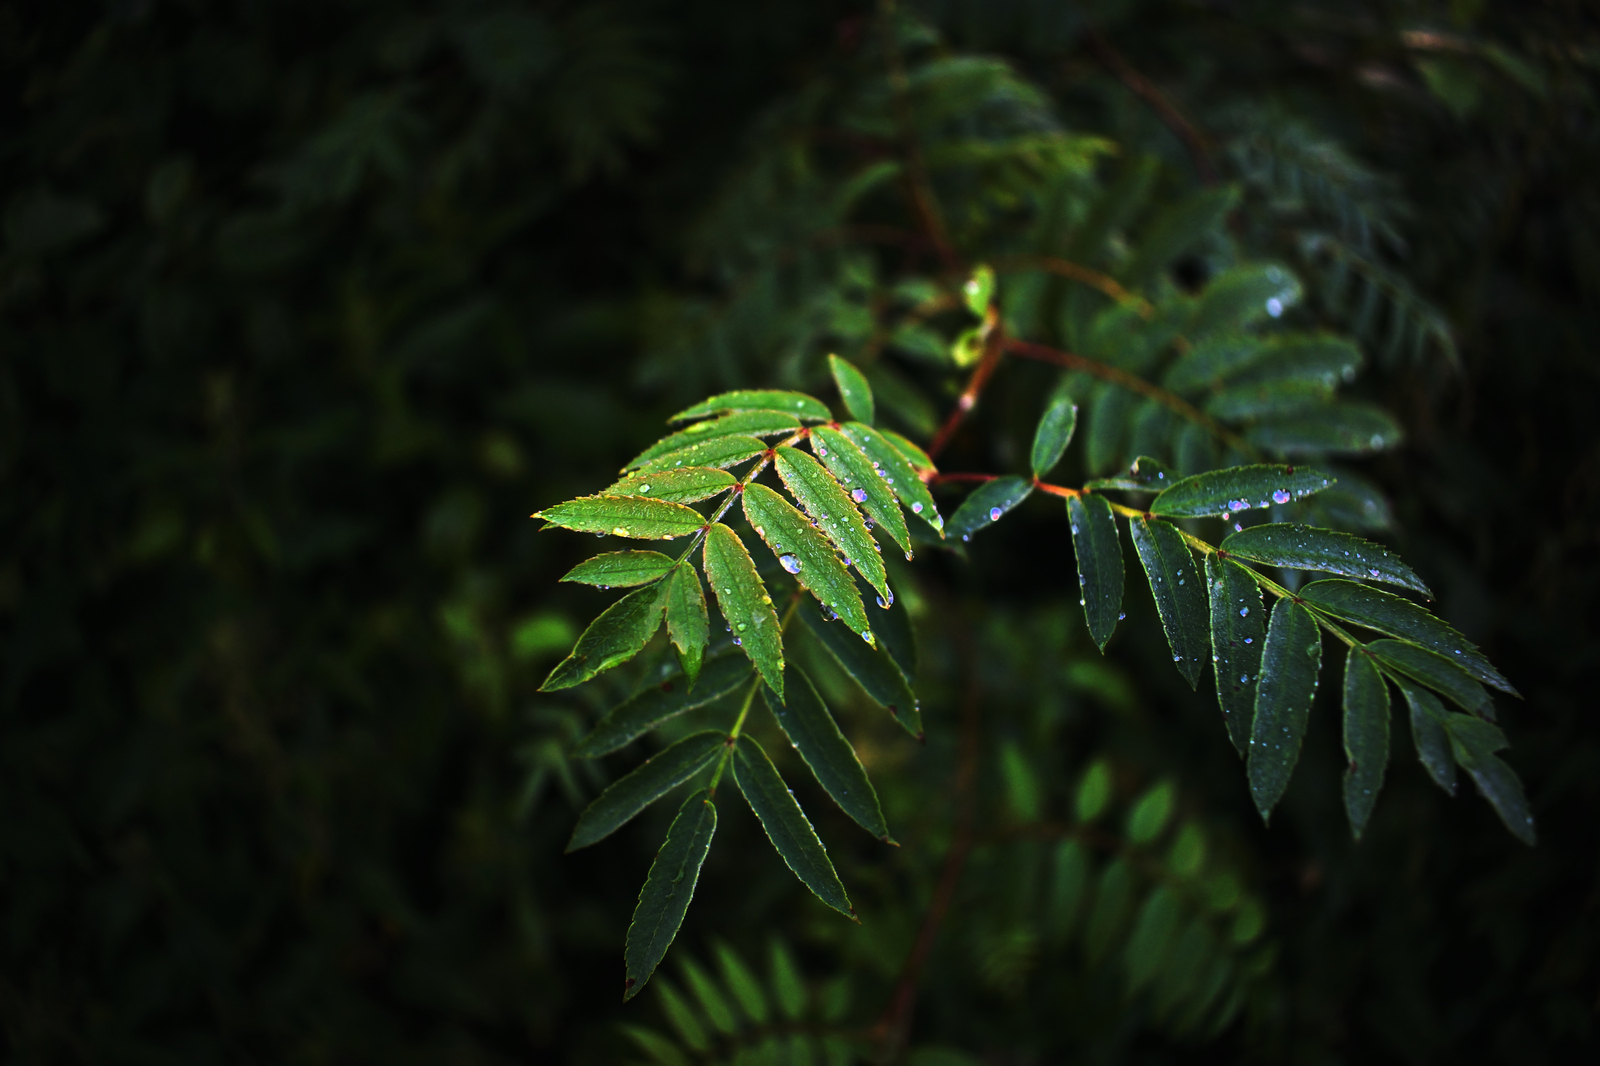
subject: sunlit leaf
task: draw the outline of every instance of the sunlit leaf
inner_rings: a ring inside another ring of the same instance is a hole
[[[1420,686],[1400,678],[1397,682],[1408,704],[1413,739],[1419,758],[1430,777],[1438,786],[1453,796],[1456,788],[1456,770],[1448,736],[1442,724],[1448,713],[1435,695]]]
[[[680,714],[706,705],[732,692],[751,677],[750,661],[743,655],[728,650],[706,661],[698,679],[692,688],[681,674],[646,687],[631,698],[609,711],[586,737],[573,747],[573,756],[593,758],[615,751],[664,722]]]
[[[910,536],[894,492],[885,479],[879,476],[872,462],[855,442],[838,430],[827,427],[817,427],[811,434],[811,446],[827,468],[849,493],[852,499],[872,522],[882,527],[902,550],[909,553],[911,549]]]
[[[1080,601],[1091,637],[1103,652],[1121,617],[1125,574],[1119,531],[1109,502],[1097,495],[1068,497],[1066,506],[1079,579]]]
[[[841,809],[871,834],[881,840],[890,841],[889,832],[875,791],[855,752],[807,676],[795,668],[789,668],[790,682],[787,694],[782,700],[774,699],[770,690],[762,692],[763,698],[777,722],[825,790]]]
[[[1321,632],[1313,614],[1290,599],[1280,599],[1272,608],[1263,654],[1246,769],[1252,797],[1265,820],[1287,788],[1297,762],[1318,683],[1321,658]]]
[[[1031,495],[1033,487],[1029,481],[1020,477],[1004,476],[982,483],[966,498],[952,515],[945,530],[946,537],[969,541],[973,534],[994,524],[1005,514]]]
[[[722,752],[727,738],[725,733],[708,730],[690,735],[668,747],[607,787],[581,814],[565,850],[569,852],[589,846],[610,835],[668,792],[690,779]]]
[[[668,421],[677,422],[730,412],[755,410],[766,411],[778,411],[792,415],[804,421],[830,421],[832,416],[826,405],[812,397],[800,393],[780,390],[743,390],[719,394],[692,406],[671,417]]]
[[[1134,518],[1129,525],[1133,540],[1144,569],[1177,667],[1192,688],[1196,687],[1208,656],[1208,609],[1206,593],[1200,572],[1180,532],[1173,526],[1163,521]]]
[[[633,459],[625,469],[632,469],[655,458],[714,438],[735,435],[763,437],[792,433],[802,427],[799,419],[786,413],[774,411],[749,411],[731,414],[718,418],[696,423],[659,441]]]
[[[636,471],[605,489],[605,496],[641,496],[683,504],[688,504],[704,500],[727,490],[736,483],[736,479],[726,471],[704,467],[686,467],[681,469],[650,471]]]
[[[1345,805],[1353,836],[1359,840],[1373,810],[1389,758],[1390,697],[1387,685],[1371,659],[1358,648],[1348,651],[1343,694],[1343,741],[1348,764],[1343,784]]]
[[[552,506],[532,515],[554,526],[581,532],[613,535],[629,539],[668,540],[692,534],[706,524],[706,519],[691,508],[676,503],[639,497],[591,496]]]
[[[1034,477],[1042,479],[1060,460],[1073,436],[1077,421],[1077,405],[1065,390],[1058,388],[1050,398],[1037,426],[1031,452],[1031,465]]]
[[[841,427],[845,434],[861,448],[902,503],[937,531],[943,531],[944,524],[931,495],[908,460],[885,435],[859,422],[848,422]]]
[[[638,474],[669,471],[694,467],[719,469],[738,465],[768,450],[768,445],[755,437],[746,435],[727,435],[699,442],[678,450],[665,453],[639,464],[635,469]]]
[[[852,363],[830,353],[828,360],[831,373],[846,410],[852,419],[870,425],[875,421],[875,405],[872,389],[865,376]]]
[[[821,603],[871,644],[872,638],[869,621],[853,580],[828,541],[804,515],[775,491],[761,484],[749,484],[742,495],[745,515],[750,524],[773,552],[786,570]]]
[[[1347,533],[1289,523],[1270,523],[1246,528],[1225,538],[1219,547],[1223,552],[1254,562],[1291,569],[1320,571],[1403,586],[1431,597],[1431,592],[1409,567],[1382,546]]]
[[[674,560],[660,553],[649,551],[631,550],[603,554],[580,563],[560,579],[561,581],[583,583],[603,588],[635,586],[651,582],[667,574],[675,564]]]
[[[857,682],[870,698],[887,709],[906,730],[919,739],[922,735],[920,709],[905,676],[890,657],[886,648],[869,646],[842,625],[826,621],[814,605],[806,604],[799,608],[799,616],[839,665]]]
[[[869,532],[852,497],[818,461],[804,452],[786,447],[777,450],[775,465],[782,482],[815,524],[844,556],[847,566],[853,566],[886,601],[892,596],[878,545]]]
[[[672,574],[666,594],[666,620],[671,641],[676,646],[684,673],[689,685],[694,686],[698,678],[705,649],[709,641],[709,624],[703,589],[698,572],[687,559]]]
[[[1384,668],[1425,684],[1439,692],[1466,710],[1492,717],[1492,701],[1483,687],[1455,662],[1409,641],[1385,639],[1367,644],[1366,649]]]
[[[797,878],[826,905],[852,918],[855,913],[825,849],[811,824],[764,751],[747,735],[738,739],[732,767],[736,782],[775,848]]]
[[[580,637],[569,656],[556,666],[540,687],[540,691],[554,691],[575,686],[629,659],[644,647],[659,626],[662,618],[665,584],[659,582],[624,596],[594,620]]]
[[[654,972],[677,933],[694,892],[702,864],[708,852],[718,819],[709,793],[702,790],[688,797],[674,820],[645,880],[628,932],[625,950],[625,1001],[638,993]]]
[[[1273,464],[1258,464],[1202,473],[1182,479],[1161,492],[1148,507],[1151,513],[1171,517],[1202,517],[1241,512],[1253,508],[1264,508],[1305,498],[1331,485],[1334,479],[1319,471]]]
[[[1249,570],[1217,555],[1207,555],[1205,566],[1209,596],[1212,655],[1218,699],[1230,740],[1241,756],[1246,754],[1251,734],[1266,626],[1266,618],[1260,588]]]
[[[742,541],[731,529],[719,523],[709,529],[703,548],[704,569],[720,611],[734,634],[735,639],[766,682],[782,694],[784,662],[780,624],[771,600]]]

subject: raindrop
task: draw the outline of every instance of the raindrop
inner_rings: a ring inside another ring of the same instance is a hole
[[[1281,300],[1275,296],[1267,300],[1265,304],[1266,311],[1270,316],[1275,318],[1280,317],[1283,311],[1283,305]]]
[[[919,503],[913,503],[912,509],[913,513],[920,514],[923,508],[923,504]]]
[[[1242,532],[1242,525],[1236,522],[1234,526],[1236,532]]]
[[[742,646],[742,640],[737,636],[733,638],[733,644],[737,646]]]
[[[1380,572],[1378,569],[1369,569],[1369,574],[1375,578],[1379,576]]]
[[[818,446],[820,447],[817,450],[819,457],[826,457],[827,453],[826,448]]]
[[[963,542],[970,542],[970,534],[964,534],[962,538]]]
[[[990,509],[989,516],[991,522],[997,522],[1003,513],[1000,507],[995,507]]]
[[[867,494],[865,489],[857,488],[851,491],[851,498],[857,503],[864,503],[867,499]]]
[[[640,486],[641,493],[648,493],[650,490],[650,486],[648,484]]]
[[[1381,434],[1373,434],[1370,439],[1370,446],[1374,449],[1381,449],[1384,444],[1384,439]]]
[[[1275,503],[1280,504],[1285,504],[1291,501],[1291,495],[1287,490],[1280,489],[1272,492],[1272,498]]]
[[[1244,641],[1247,644],[1253,644],[1253,638],[1246,637]]]
[[[870,632],[862,634],[864,641],[870,644],[872,643],[872,636]]]
[[[1247,616],[1249,612],[1249,608],[1242,608],[1239,613],[1241,617]]]
[[[1179,656],[1174,656],[1173,659],[1174,662],[1181,662],[1183,657]]]
[[[886,609],[892,605],[892,597],[888,599],[882,596],[876,597],[878,605],[882,608]]]
[[[741,632],[745,631],[749,626],[745,623],[740,623],[738,628]]]
[[[1241,683],[1248,683],[1249,680],[1248,675],[1241,675],[1240,679]]]
[[[844,557],[843,560],[844,565],[848,567],[849,566],[853,565],[853,560],[848,557]]]
[[[1071,524],[1070,529],[1071,533],[1075,535],[1079,532],[1078,526],[1075,524]]]
[[[779,556],[779,561],[785,570],[791,574],[798,574],[802,568],[801,562],[795,555],[789,554]]]
[[[1125,612],[1119,612],[1118,620],[1125,620],[1126,616]]]

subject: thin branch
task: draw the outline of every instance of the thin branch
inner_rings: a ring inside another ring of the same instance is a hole
[[[1138,71],[1096,30],[1091,28],[1086,34],[1085,39],[1098,60],[1132,91],[1149,105],[1157,116],[1184,145],[1203,184],[1210,185],[1215,184],[1217,177],[1209,156],[1209,148],[1205,139],[1198,131],[1158,88]]]
[[[1042,270],[1086,284],[1118,302],[1135,304],[1142,317],[1149,318],[1154,310],[1153,306],[1141,296],[1126,289],[1107,274],[1062,258],[1044,255],[1019,254],[997,258],[994,262],[995,269],[1000,272],[1034,270]]]
[[[966,417],[975,406],[984,388],[996,369],[1008,345],[996,311],[992,306],[988,309],[983,353],[966,386],[957,401],[955,408],[935,435],[927,450],[929,457],[937,457]]]

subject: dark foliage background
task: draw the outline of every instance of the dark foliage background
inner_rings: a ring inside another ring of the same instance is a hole
[[[113,1],[0,5],[0,200],[0,1016],[8,1058],[21,1062],[597,1062],[628,1056],[617,1022],[659,1023],[649,997],[619,1008],[620,942],[660,820],[575,857],[560,855],[576,810],[615,767],[568,763],[563,751],[587,720],[582,702],[535,697],[538,681],[604,600],[554,580],[582,554],[573,536],[535,536],[530,510],[602,486],[678,406],[717,386],[763,384],[780,374],[759,360],[662,362],[659,339],[682,299],[718,291],[692,255],[694,224],[759,132],[755,117],[870,33],[873,13],[854,4]],[[1351,844],[1339,800],[1336,718],[1321,713],[1284,810],[1264,829],[1210,707],[1176,683],[1147,607],[1102,667],[1074,613],[1059,521],[1000,531],[968,564],[940,558],[919,567],[929,745],[913,751],[883,733],[873,771],[906,845],[890,859],[865,846],[839,860],[867,921],[833,926],[759,844],[748,816],[731,815],[679,944],[692,953],[718,935],[755,957],[779,931],[818,985],[847,974],[861,1026],[882,1012],[948,847],[964,663],[974,663],[989,751],[1037,742],[1063,782],[1095,752],[1113,755],[1122,792],[1171,775],[1249,871],[1277,945],[1270,989],[1208,1046],[1164,1038],[1088,976],[981,946],[1008,876],[1003,858],[977,851],[925,978],[913,1043],[962,1049],[982,1061],[1454,1061],[1574,1062],[1592,1055],[1600,998],[1596,591],[1600,540],[1600,280],[1595,12],[1579,3],[952,3],[921,9],[954,47],[1004,55],[1053,95],[1068,123],[1160,154],[1169,196],[1198,177],[1186,147],[1104,62],[1089,25],[1181,108],[1226,176],[1247,165],[1223,148],[1311,123],[1389,183],[1396,236],[1383,253],[1407,292],[1443,311],[1458,351],[1381,359],[1364,387],[1404,422],[1407,443],[1367,467],[1395,504],[1398,547],[1439,594],[1439,611],[1483,647],[1528,697],[1502,715],[1541,825],[1537,849],[1515,843],[1475,797],[1450,801],[1426,784],[1403,739],[1367,840]],[[1038,383],[1024,377],[989,402],[949,456],[978,464]],[[983,810],[1017,803],[988,760],[979,774]],[[821,364],[783,372],[821,389]],[[1277,224],[1247,204],[1238,227]]]

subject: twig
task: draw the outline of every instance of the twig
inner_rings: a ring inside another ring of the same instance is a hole
[[[1098,60],[1132,91],[1149,105],[1157,116],[1184,145],[1190,156],[1200,179],[1204,185],[1216,184],[1216,174],[1209,157],[1209,151],[1206,141],[1198,131],[1152,82],[1141,74],[1096,30],[1091,28],[1085,35],[1086,41]]]
[[[1104,273],[1068,260],[1048,255],[1019,254],[997,258],[994,262],[995,270],[1002,272],[1013,270],[1043,270],[1088,285],[1120,303],[1133,303],[1143,317],[1149,318],[1154,310],[1149,301],[1125,288],[1114,279]]]
[[[997,367],[1008,344],[995,309],[991,306],[987,313],[985,342],[983,353],[967,384],[957,401],[955,408],[935,435],[927,450],[929,457],[937,457],[968,414],[975,406],[985,386]]]

